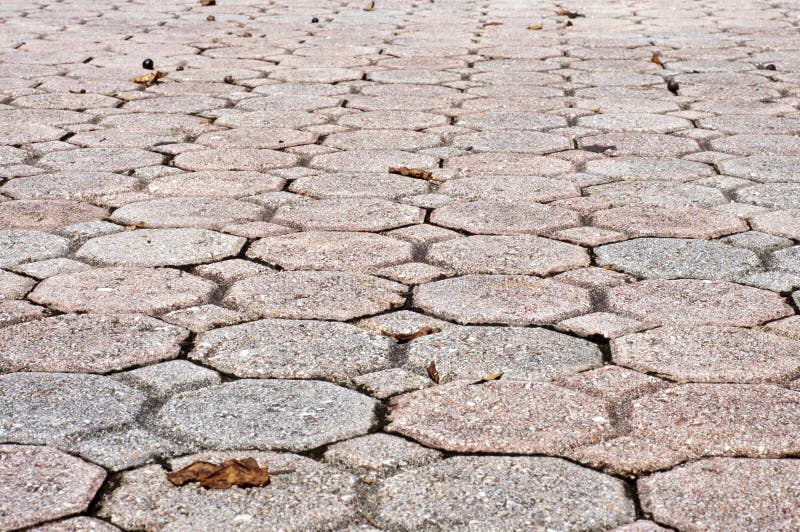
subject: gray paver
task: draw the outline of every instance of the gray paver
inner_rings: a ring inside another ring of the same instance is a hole
[[[302,451],[315,448],[327,443],[368,433],[374,419],[375,401],[356,392],[320,381],[262,380],[239,380],[194,391],[184,392],[172,397],[159,411],[157,421],[159,427],[212,449],[275,449]]]

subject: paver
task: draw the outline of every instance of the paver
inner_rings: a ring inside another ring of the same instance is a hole
[[[68,242],[63,238],[50,234],[38,231],[11,229],[0,230],[0,267],[8,267],[24,263],[58,257],[68,253]]]
[[[252,277],[234,283],[222,301],[254,316],[263,318],[326,319],[342,321],[391,309],[402,305],[406,299],[400,294],[407,289],[401,284],[364,274],[337,272],[300,271],[296,272],[283,272]]]
[[[77,258],[102,265],[155,267],[160,266],[181,266],[216,261],[237,255],[245,243],[245,239],[204,229],[182,228],[172,229],[141,229],[113,234],[90,239],[75,253]]]
[[[204,334],[197,340],[195,348],[188,357],[226,373],[240,377],[267,378],[324,379],[346,384],[355,376],[385,369],[391,365],[391,341],[386,337],[369,334],[365,331],[354,326],[343,323],[277,319],[256,321],[215,330]]]
[[[442,383],[458,380],[479,380],[490,375],[501,373],[504,380],[531,380],[548,381],[566,374],[587,370],[602,364],[602,355],[597,347],[589,342],[540,328],[500,327],[451,327],[441,332],[421,337],[410,343],[405,367],[418,374],[425,375],[429,362],[434,361]]]
[[[800,500],[797,484],[800,479],[800,464],[795,460],[773,460],[738,458],[712,458],[685,465],[671,471],[655,474],[638,481],[643,510],[650,513],[660,522],[685,530],[698,531],[712,528],[746,530],[789,530],[798,526],[800,519],[796,510]]]
[[[569,449],[613,436],[615,432],[606,403],[595,398],[550,384],[537,382],[500,380],[476,385],[459,381],[398,396],[392,399],[387,430],[407,436],[427,446],[455,452],[477,452],[513,454],[561,454]],[[517,405],[514,409],[507,409],[508,404]]]
[[[687,183],[677,183],[662,181],[625,181],[621,182],[591,186],[584,189],[585,193],[593,198],[607,200],[612,207],[641,204],[663,206],[683,206],[706,207],[727,203],[727,199],[722,191],[709,187]]]
[[[461,274],[480,273],[525,274],[534,274],[543,276],[562,271],[589,265],[589,256],[583,248],[569,244],[529,235],[511,235],[507,236],[475,236],[436,243],[429,248],[427,259],[432,262],[452,269]]]
[[[36,444],[62,444],[65,438],[73,441],[80,434],[119,426],[133,421],[145,399],[143,395],[135,390],[104,376],[81,374],[55,373],[22,373],[0,375],[0,411],[5,421],[0,430],[0,437],[5,441]]]
[[[424,181],[391,174],[373,173],[356,173],[338,174],[334,173],[301,177],[291,183],[289,190],[296,193],[316,198],[347,197],[375,197],[389,199],[426,193],[430,187]]]
[[[768,155],[753,155],[748,157],[727,159],[719,163],[720,171],[725,174],[745,178],[764,183],[777,182],[798,182],[798,171],[800,171],[800,157],[792,156]]]
[[[199,489],[190,484],[177,489],[165,479],[166,472],[160,465],[150,465],[123,473],[117,488],[101,498],[97,514],[124,528],[143,528],[155,530],[207,527],[224,528],[233,525],[244,528],[272,529],[281,527],[299,530],[333,528],[347,523],[356,516],[356,477],[302,456],[285,453],[249,451],[245,452],[204,453],[171,460],[170,465],[175,471],[199,459],[219,463],[228,459],[252,457],[262,466],[274,470],[294,469],[294,473],[274,476],[267,486],[259,488],[222,490]],[[175,507],[187,508],[186,512],[176,513]]]
[[[632,205],[595,212],[591,217],[591,225],[622,232],[633,238],[646,236],[676,238],[712,238],[745,231],[748,229],[746,222],[737,216],[719,211],[694,207],[669,207]]]
[[[88,200],[102,195],[120,192],[127,192],[138,188],[138,181],[135,177],[112,173],[92,172],[66,172],[62,173],[48,173],[27,177],[23,177],[9,181],[0,188],[0,192],[16,199],[59,199]]]
[[[14,529],[26,527],[86,510],[103,482],[106,474],[103,469],[49,447],[40,447],[17,445],[1,445],[0,450],[0,470],[3,480],[0,492],[0,525],[5,529]]]
[[[127,366],[149,363],[175,357],[179,354],[181,342],[189,335],[185,330],[146,316],[130,314],[111,315],[95,314],[67,314],[6,327],[0,330],[0,340],[4,347],[0,357],[0,371],[7,372],[19,371],[100,373],[122,369]]]
[[[178,270],[166,268],[160,269],[111,267],[91,270],[48,278],[39,284],[29,296],[32,301],[66,312],[102,312],[123,313],[127,312],[160,313],[206,302],[211,294],[217,288],[215,284]]]
[[[356,392],[326,382],[294,380],[257,380],[245,379],[182,393],[172,397],[159,411],[157,418],[158,427],[212,449],[275,449],[302,451],[315,448],[327,443],[368,433],[374,419],[375,401]]]
[[[159,199],[127,204],[114,212],[111,219],[118,223],[150,228],[171,227],[196,227],[217,230],[231,224],[263,219],[263,208],[253,203],[224,198],[184,197]]]
[[[521,233],[540,234],[559,229],[576,226],[580,223],[580,215],[567,209],[529,202],[518,202],[483,200],[471,202],[459,202],[436,209],[430,217],[431,223],[454,229],[480,234],[508,234]]]
[[[635,510],[621,481],[559,459],[542,457],[476,457],[460,456],[402,473],[381,484],[376,497],[376,518],[379,524],[391,530],[406,530],[426,528],[482,528],[496,526],[498,516],[502,516],[504,525],[513,528],[551,528],[564,530],[607,529],[633,521],[635,517]]]
[[[465,324],[479,324],[538,325],[554,323],[570,317],[591,312],[592,306],[589,291],[548,279],[517,275],[496,275],[474,274],[428,283],[415,288],[413,301],[416,306],[431,313],[435,316]]]
[[[102,208],[87,204],[64,200],[19,200],[0,203],[0,229],[11,229],[48,231],[57,228],[83,222],[102,219],[107,215],[107,211]]]
[[[272,221],[279,224],[298,227],[304,230],[337,231],[379,231],[423,222],[423,213],[420,209],[376,198],[333,198],[313,201],[292,203],[280,207],[273,216]]]
[[[520,201],[545,202],[572,197],[580,196],[580,189],[575,185],[565,180],[532,176],[488,176],[485,177],[464,178],[449,180],[439,187],[439,192],[457,198],[473,201],[484,199],[504,201]]]
[[[158,178],[150,181],[146,188],[147,192],[156,196],[183,196],[187,190],[194,190],[201,191],[204,196],[240,198],[246,196],[280,190],[285,182],[279,177],[251,171],[202,171],[200,172],[183,172]]]
[[[610,288],[607,292],[607,303],[610,310],[651,322],[667,325],[689,325],[752,326],[792,314],[792,310],[780,296],[766,291],[742,286],[730,282],[684,279],[670,280],[649,280]],[[744,301],[748,306],[741,306]]]
[[[194,364],[185,360],[172,360],[116,374],[114,378],[130,386],[141,389],[151,396],[159,398],[164,398],[180,392],[191,390],[221,383],[221,376],[214,371]]]
[[[660,157],[645,157],[623,157],[590,161],[586,165],[586,170],[591,173],[598,173],[602,175],[629,180],[674,181],[684,181],[714,175],[713,169],[708,165],[683,159]]]
[[[291,270],[331,270],[354,271],[374,271],[384,266],[411,261],[413,257],[411,244],[395,239],[371,233],[308,231],[304,232],[261,239],[252,244],[248,249],[247,256]]]
[[[602,266],[608,265],[641,278],[683,279],[687,278],[704,279],[733,280],[761,268],[762,264],[758,256],[751,251],[712,241],[689,239],[651,238],[640,238],[606,245],[595,248],[597,263]]]
[[[756,215],[751,218],[751,227],[756,230],[776,236],[790,238],[795,240],[800,238],[800,208],[765,213]]]
[[[669,387],[670,383],[651,376],[622,367],[609,365],[588,371],[560,378],[555,382],[561,386],[613,402],[627,401]]]
[[[688,327],[668,326],[617,338],[611,342],[612,358],[617,363],[644,372],[662,375],[678,381],[711,382],[779,382],[791,377],[800,369],[800,358],[797,354],[800,345],[797,341],[767,333],[736,327],[702,326]]]

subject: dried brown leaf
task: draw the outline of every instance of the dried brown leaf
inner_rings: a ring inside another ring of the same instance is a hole
[[[248,32],[245,32],[240,36],[244,38],[248,38],[252,37],[252,33]]]
[[[531,25],[526,28],[529,30],[533,30],[535,31],[544,29],[542,25]]]
[[[167,479],[176,486],[182,486],[191,482],[197,482],[203,487],[209,489],[226,489],[234,486],[243,487],[261,487],[270,484],[270,473],[267,467],[261,467],[255,459],[250,458],[228,460],[220,464],[215,464],[203,461],[197,461],[178,471],[167,473]],[[274,471],[272,475],[289,473],[295,470]]]
[[[660,54],[656,52],[654,52],[651,57],[651,62],[661,67],[661,68],[665,68],[665,67],[660,58]]]
[[[80,88],[82,89],[70,89],[69,92],[73,94],[84,94],[86,93],[86,89]]]
[[[182,486],[190,482],[199,481],[206,478],[218,470],[219,466],[210,462],[196,461],[186,467],[174,472],[169,472],[166,476],[169,481],[176,486]]]
[[[425,326],[413,333],[408,334],[400,333],[395,333],[388,331],[382,331],[381,335],[397,339],[400,342],[407,342],[415,339],[424,336],[441,332],[440,328],[428,326]]]
[[[396,174],[417,179],[427,180],[429,181],[434,179],[433,174],[429,171],[421,169],[412,168],[404,167],[390,167],[387,171],[391,174]]]
[[[500,379],[503,375],[503,372],[500,372],[496,373],[490,374],[472,384],[481,384],[489,382]]]
[[[495,26],[503,25],[503,23],[501,22],[493,21],[489,21],[491,22],[487,22],[483,23],[481,27],[486,28],[484,27]]]
[[[162,78],[166,76],[166,73],[161,71],[155,71],[148,74],[136,77],[131,80],[131,82],[140,84],[151,85],[155,84]]]
[[[432,360],[427,368],[427,373],[429,377],[434,383],[438,384],[440,380],[440,376],[436,367],[435,361]]]
[[[205,19],[208,21],[214,21],[216,20],[215,16],[211,15],[210,15]]]
[[[200,2],[202,6],[212,6],[216,5],[216,0],[201,0]]]
[[[362,9],[365,11],[371,11],[373,10],[375,6],[375,2],[373,1],[371,1],[367,3],[367,5]]]
[[[228,75],[223,78],[224,83],[229,84],[236,84],[236,80],[233,77],[233,76]]]

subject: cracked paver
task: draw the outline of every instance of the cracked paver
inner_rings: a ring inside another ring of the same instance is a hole
[[[37,0],[5,2],[0,17],[0,441],[15,457],[0,450],[0,527],[39,530],[451,530],[496,528],[566,530],[795,530],[800,519],[796,498],[800,396],[800,133],[797,10],[793,2],[674,1],[667,9],[641,0],[562,3],[545,0],[259,2]],[[296,467],[263,487],[214,490],[168,484],[165,471],[193,460],[249,456],[272,468]],[[154,83],[134,83],[133,78],[156,71],[166,74]]]

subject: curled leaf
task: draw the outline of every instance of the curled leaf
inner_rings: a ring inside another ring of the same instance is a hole
[[[155,84],[162,78],[166,76],[166,73],[159,71],[155,71],[148,74],[136,77],[131,80],[134,83],[149,85]]]
[[[541,25],[531,25],[526,28],[529,30],[534,30],[534,31],[543,29],[543,26]]]
[[[387,171],[391,174],[396,174],[417,179],[428,180],[433,180],[433,174],[429,171],[421,169],[410,168],[406,167],[390,167]]]
[[[490,374],[472,384],[482,384],[488,382],[489,382],[500,379],[503,375],[503,372],[498,372],[496,373]]]
[[[216,0],[201,0],[201,2],[200,2],[202,6],[212,6],[216,5]]]
[[[665,68],[665,67],[660,58],[660,54],[658,52],[654,52],[651,57],[651,62],[661,67],[661,68]]]
[[[362,9],[365,11],[371,11],[373,10],[375,6],[375,2],[373,1],[371,1],[367,3],[367,5]]]
[[[167,473],[167,479],[176,486],[182,486],[191,482],[197,482],[206,489],[226,489],[234,486],[243,487],[261,487],[270,484],[270,473],[267,467],[261,467],[255,459],[250,458],[228,460],[220,464],[215,464],[203,461],[197,461],[184,468],[174,472]],[[273,475],[293,472],[295,470],[274,471]]]
[[[503,23],[501,22],[493,21],[489,21],[491,22],[487,22],[483,23],[481,27],[486,28],[484,27],[495,26],[503,25]]]
[[[434,361],[432,360],[427,368],[427,373],[429,377],[434,383],[438,384],[440,380],[440,377]]]
[[[400,333],[393,333],[385,330],[380,333],[385,336],[397,339],[400,343],[408,342],[420,337],[441,332],[440,328],[428,326],[425,326],[413,333],[408,334]]]

